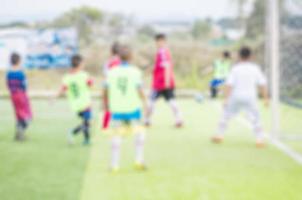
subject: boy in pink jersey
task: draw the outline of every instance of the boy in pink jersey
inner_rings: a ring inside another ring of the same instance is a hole
[[[116,42],[116,43],[113,44],[111,48],[111,56],[104,66],[103,71],[105,77],[107,77],[108,72],[113,68],[120,65],[121,64],[121,60],[119,54],[120,48],[120,44]],[[109,126],[111,115],[110,111],[109,110],[105,110],[105,111],[102,122],[102,127],[103,129],[107,129]]]
[[[118,43],[114,43],[111,48],[111,55],[107,62],[105,64],[103,68],[104,77],[105,76],[106,76],[109,70],[115,67],[120,65],[121,63],[121,61],[119,55],[120,44]]]
[[[175,122],[176,127],[182,127],[183,123],[182,119],[181,114],[175,100],[175,96],[174,92],[175,86],[175,80],[173,70],[173,65],[171,55],[166,43],[166,36],[163,34],[158,34],[155,38],[156,43],[157,47],[157,50],[153,72],[152,92],[147,112],[145,125],[148,126],[151,124],[151,117],[154,109],[155,103],[158,98],[163,97],[167,101],[171,108],[173,112],[175,117],[176,123]]]

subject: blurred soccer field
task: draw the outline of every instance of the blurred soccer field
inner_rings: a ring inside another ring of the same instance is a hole
[[[174,129],[172,125],[172,116],[167,106],[160,102],[156,111],[153,128],[149,129],[146,147],[146,159],[150,170],[143,173],[138,173],[133,170],[133,138],[125,138],[122,155],[122,170],[120,174],[114,175],[108,173],[109,151],[109,142],[107,138],[95,129],[92,147],[81,147],[81,137],[78,138],[78,145],[71,147],[66,146],[66,133],[78,120],[70,113],[65,101],[60,101],[51,107],[47,101],[37,100],[33,101],[35,120],[29,131],[30,140],[22,145],[12,142],[14,122],[10,104],[7,100],[1,100],[0,137],[0,197],[4,200],[73,200],[77,199],[88,200],[181,200],[223,199],[228,200],[256,199],[291,200],[302,199],[302,167],[274,146],[270,146],[265,149],[256,149],[254,145],[254,137],[244,123],[237,120],[231,123],[225,143],[219,147],[209,142],[209,137],[214,133],[221,110],[220,102],[206,102],[202,104],[198,104],[191,100],[182,100],[180,103],[186,119],[186,126],[180,130]],[[267,122],[268,115],[266,112],[263,116]],[[99,110],[95,105],[95,111]]]

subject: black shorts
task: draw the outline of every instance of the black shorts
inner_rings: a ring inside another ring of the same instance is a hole
[[[170,99],[175,99],[175,96],[174,89],[164,89],[166,90],[154,91],[153,90],[152,97],[151,96],[152,100],[156,100],[161,97],[162,97],[167,101],[172,100]]]

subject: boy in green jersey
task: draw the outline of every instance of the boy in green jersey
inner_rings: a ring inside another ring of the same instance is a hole
[[[142,107],[144,107],[145,109],[146,101],[142,86],[142,78],[141,71],[130,63],[132,55],[131,51],[129,47],[123,46],[120,53],[121,65],[109,71],[105,84],[104,95],[104,109],[112,111],[111,120],[112,135],[111,142],[112,155],[111,166],[112,172],[116,172],[119,170],[120,150],[122,139],[123,131],[125,127],[130,129],[135,135],[135,152],[136,150],[135,165],[136,169],[141,170],[146,169],[144,161],[144,152],[145,132],[141,122],[142,114]]]
[[[90,90],[93,84],[93,82],[88,73],[83,70],[84,66],[83,65],[83,58],[79,55],[74,55],[71,59],[71,65],[72,67],[69,72],[63,77],[62,86],[58,96],[66,95],[71,108],[82,120],[81,124],[76,127],[70,132],[68,136],[68,140],[69,144],[74,144],[74,136],[83,131],[84,136],[84,140],[83,145],[87,145],[90,144],[90,121],[92,117],[91,110],[91,92]]]
[[[224,84],[227,77],[229,73],[232,63],[231,56],[230,52],[226,51],[225,51],[222,58],[215,61],[214,64],[214,75],[213,80],[211,80],[210,84],[211,98],[215,98],[218,96],[219,88],[220,87]]]

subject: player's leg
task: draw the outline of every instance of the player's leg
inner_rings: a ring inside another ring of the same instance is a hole
[[[90,143],[90,121],[92,116],[91,114],[91,110],[89,109],[85,111],[84,111],[82,115],[83,121],[83,130],[84,138],[83,145],[89,145]]]
[[[83,145],[89,145],[90,143],[90,121],[89,119],[85,119],[83,123],[83,128],[84,138]]]
[[[217,94],[217,88],[215,84],[216,84],[216,80],[214,79],[210,82],[210,86],[211,98],[214,98],[212,99],[216,98]]]
[[[256,144],[258,147],[262,147],[265,146],[265,142],[264,133],[261,121],[260,113],[258,108],[257,105],[256,100],[251,100],[247,103],[247,107],[248,117],[252,125],[253,129],[256,139]]]
[[[145,136],[145,130],[143,126],[141,126],[140,122],[136,121],[135,121],[133,125],[135,134],[135,165],[136,169],[141,170],[145,170],[146,168],[144,157]]]
[[[18,141],[24,141],[26,139],[25,136],[25,131],[28,125],[26,121],[24,120],[19,119],[18,121],[17,119],[16,129],[15,140]]]
[[[174,91],[173,89],[168,89],[170,90],[166,90],[164,94],[165,99],[168,103],[172,111],[175,118],[175,123],[176,127],[182,127],[183,123],[182,115],[179,108],[178,104],[177,104],[175,96]]]
[[[79,111],[78,116],[81,120],[82,121],[79,125],[74,128],[69,132],[67,137],[68,143],[69,144],[71,145],[74,144],[74,137],[80,133],[83,132],[85,136],[85,132],[89,131],[89,129],[88,129],[87,130],[87,124],[89,128],[89,122],[88,120],[88,124],[87,123],[86,121],[85,123],[87,116],[86,112],[88,111],[82,111],[84,112],[80,112]],[[89,115],[88,117],[90,117]]]
[[[81,131],[82,133],[82,131],[84,127],[83,128],[83,123],[80,124],[74,128],[68,133],[67,138],[68,144],[72,145],[73,143],[74,145],[74,139],[75,135],[78,135]]]
[[[158,91],[152,91],[152,92],[149,99],[148,104],[147,110],[145,118],[145,124],[146,126],[150,126],[151,124],[151,118],[154,111],[155,107],[156,100],[160,97],[161,93]]]
[[[220,143],[223,141],[228,125],[229,121],[240,111],[240,105],[236,100],[232,99],[231,98],[227,105],[225,105],[222,116],[219,122],[217,132],[212,138],[212,141],[215,143]]]
[[[120,154],[121,148],[122,138],[119,132],[119,128],[120,129],[122,125],[121,121],[119,121],[113,120],[111,124],[113,132],[113,136],[111,138],[111,163],[110,170],[113,172],[118,172],[120,167]]]

